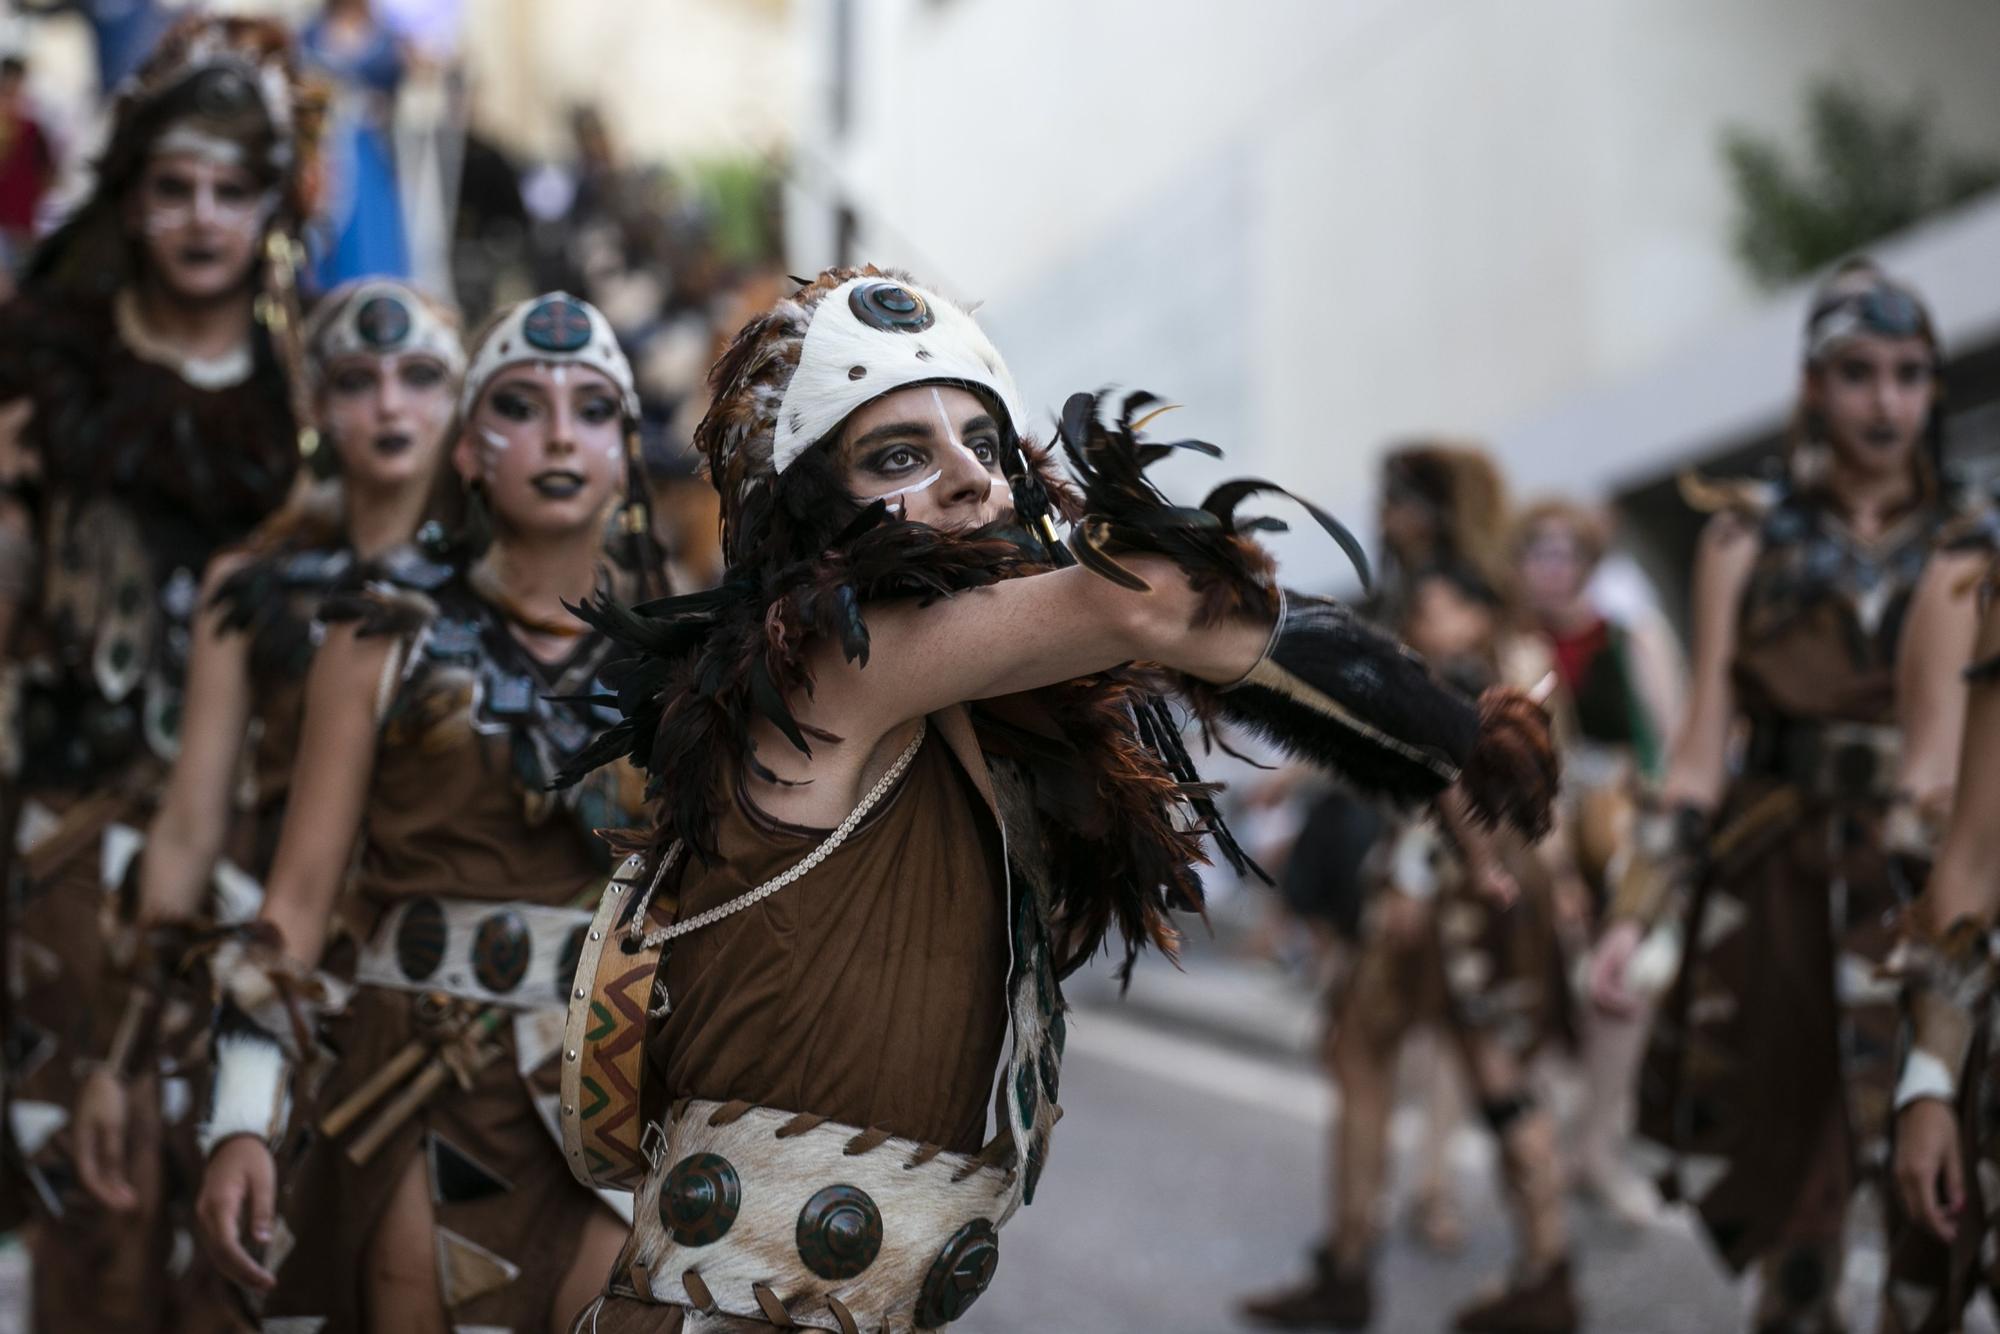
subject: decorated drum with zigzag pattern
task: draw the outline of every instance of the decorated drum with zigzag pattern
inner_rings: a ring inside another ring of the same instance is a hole
[[[645,1037],[663,946],[644,947],[630,940],[628,919],[634,896],[644,891],[642,858],[629,858],[610,879],[582,941],[568,1002],[561,1073],[561,1127],[565,1157],[578,1181],[593,1189],[636,1190],[649,1167],[641,1145],[646,1123],[641,1097]],[[658,895],[648,906],[643,934],[672,921],[673,899]]]

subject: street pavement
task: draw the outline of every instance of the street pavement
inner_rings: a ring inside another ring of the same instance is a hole
[[[1326,1178],[1323,1150],[1335,1104],[1308,1056],[1316,1027],[1310,994],[1274,971],[1237,964],[1206,943],[1195,946],[1184,973],[1148,960],[1123,1001],[1104,973],[1085,974],[1068,987],[1075,1004],[1060,1100],[1066,1111],[1037,1200],[1007,1226],[995,1283],[954,1329],[976,1334],[1217,1334],[1252,1329],[1233,1314],[1239,1296],[1289,1282],[1303,1273],[1305,1248],[1320,1234]],[[1682,1214],[1635,1231],[1590,1208],[1573,1212],[1587,1330],[1610,1334],[1721,1334],[1741,1328],[1747,1293],[1718,1269]],[[1464,1250],[1449,1259],[1425,1252],[1404,1229],[1400,1189],[1377,1273],[1377,1331],[1448,1330],[1451,1313],[1505,1268],[1511,1247],[1488,1147],[1481,1133],[1467,1128],[1451,1154],[1468,1231]],[[0,1241],[0,1334],[20,1331],[28,1257],[13,1241]],[[1872,1330],[1880,1250],[1865,1240],[1847,1284],[1850,1329]],[[1416,1138],[1416,1113],[1404,1110],[1391,1135],[1403,1148]],[[1968,1328],[1993,1334],[1995,1324],[1981,1308]]]
[[[1312,1025],[1305,1016],[1280,1017],[1270,976],[1198,956],[1185,974],[1142,967],[1128,1004],[1112,1003],[1110,989],[1089,979],[1071,990],[1090,999],[1073,1014],[1061,1099],[1065,1112],[1038,1198],[1005,1229],[995,1283],[955,1328],[976,1334],[1058,1331],[1206,1334],[1254,1328],[1234,1316],[1239,1296],[1293,1280],[1303,1272],[1305,1248],[1321,1231],[1330,1094],[1297,1047]],[[1637,1231],[1582,1205],[1573,1213],[1587,1330],[1618,1334],[1704,1334],[1741,1329],[1749,1292],[1719,1269],[1681,1211]],[[1510,1254],[1509,1233],[1484,1136],[1468,1128],[1452,1152],[1469,1233],[1462,1253],[1447,1259],[1424,1252],[1402,1225],[1401,1195],[1377,1271],[1377,1331],[1449,1330],[1451,1313],[1502,1272]],[[1850,1328],[1872,1330],[1880,1250],[1865,1242],[1847,1285]],[[1178,1023],[1156,1000],[1177,983],[1205,1001],[1199,1023]],[[1394,1138],[1405,1144],[1416,1137],[1414,1112],[1399,1116]],[[1247,1010],[1239,1037],[1230,1038],[1230,1004]],[[1971,1328],[1993,1330],[1981,1311]]]

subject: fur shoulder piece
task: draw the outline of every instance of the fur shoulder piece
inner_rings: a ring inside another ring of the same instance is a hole
[[[794,718],[786,700],[812,686],[805,648],[816,638],[838,643],[849,660],[866,664],[869,639],[861,608],[870,601],[912,597],[924,602],[1043,568],[1020,535],[997,529],[955,535],[894,518],[880,501],[863,510],[816,560],[794,562],[761,575],[739,572],[716,589],[627,608],[605,596],[577,609],[579,615],[625,650],[603,673],[622,718],[564,768],[561,781],[570,782],[614,758],[628,757],[649,775],[649,795],[660,799],[659,846],[680,839],[705,858],[713,855],[713,834],[729,766],[739,762],[768,777],[746,740],[753,718],[768,721],[795,747],[809,754],[813,735]]]
[[[328,624],[353,623],[358,637],[410,637],[428,626],[439,614],[437,595],[458,575],[455,567],[432,559],[411,545],[399,546],[377,560],[361,564],[342,585],[327,595],[321,604],[319,618]]]

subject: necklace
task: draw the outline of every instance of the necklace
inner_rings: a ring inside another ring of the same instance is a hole
[[[657,949],[667,941],[719,922],[767,898],[809,873],[841,846],[871,810],[880,803],[911,764],[927,734],[927,720],[920,720],[916,733],[899,756],[846,817],[811,853],[787,870],[751,890],[699,914],[641,934],[648,907],[665,874],[678,862],[685,844],[677,839],[664,855],[659,868],[641,898],[628,929],[628,938],[648,949]]]

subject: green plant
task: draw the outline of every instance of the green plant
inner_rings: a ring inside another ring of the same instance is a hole
[[[686,172],[713,217],[715,243],[724,261],[737,264],[752,264],[767,261],[776,256],[781,245],[778,222],[778,199],[782,184],[776,165],[759,157],[711,158],[692,164]]]
[[[1773,288],[1802,277],[1924,217],[2000,184],[2000,163],[1951,154],[1937,144],[1932,111],[1922,103],[1900,108],[1879,103],[1850,85],[1829,79],[1813,83],[1806,95],[1807,151],[1796,160],[1771,139],[1738,126],[1723,131],[1722,151],[1739,204],[1732,242],[1739,258],[1759,284]]]

